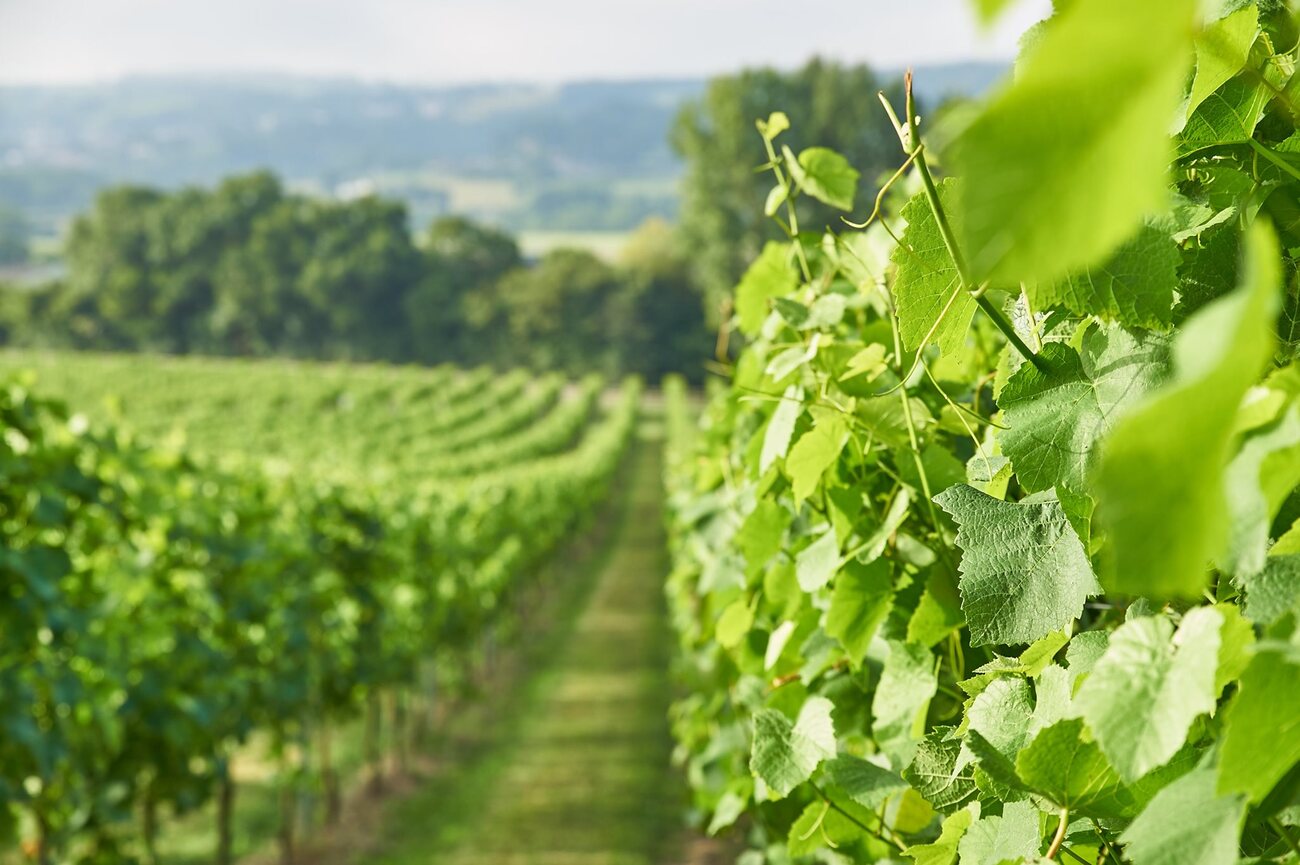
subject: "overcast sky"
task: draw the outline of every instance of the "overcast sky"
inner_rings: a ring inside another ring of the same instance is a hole
[[[700,76],[754,64],[797,65],[813,54],[890,65],[1013,56],[1018,35],[1047,9],[1049,0],[1021,0],[1000,26],[984,33],[968,12],[969,0],[0,0],[0,82],[81,82],[141,73],[268,72],[434,83],[512,80],[549,82],[573,79]]]

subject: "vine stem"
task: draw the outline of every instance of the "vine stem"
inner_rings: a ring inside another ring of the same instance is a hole
[[[899,122],[883,93],[880,97],[896,127],[905,152],[913,160],[939,231],[956,270],[961,290],[967,291],[994,324],[1025,359],[1043,372],[1049,371],[1046,363],[1030,349],[1001,311],[985,296],[983,287],[974,285],[964,257],[942,204],[920,137],[914,105],[912,86],[912,74],[909,69],[905,76],[905,89],[907,120],[905,126]]]
[[[1069,819],[1069,809],[1063,808],[1060,814],[1060,819],[1056,833],[1045,855],[1046,859],[1054,859],[1059,852],[1062,846],[1065,837]]]
[[[1300,171],[1280,157],[1269,148],[1261,144],[1252,137],[1247,140],[1249,144],[1255,152],[1295,179],[1300,179]]]

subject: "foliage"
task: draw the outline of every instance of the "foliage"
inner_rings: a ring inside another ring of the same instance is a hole
[[[866,229],[796,234],[751,250],[731,323],[749,341],[694,426],[682,389],[670,386],[668,485],[674,564],[668,589],[681,648],[677,668],[686,693],[672,713],[680,752],[709,832],[735,824],[766,861],[905,861],[967,865],[1072,861],[1142,865],[1298,861],[1300,838],[1300,627],[1300,435],[1296,329],[1299,177],[1295,15],[1284,4],[1236,2],[1189,25],[1196,3],[1072,0],[1026,39],[1016,76],[966,119],[954,139],[921,138],[911,99],[891,105],[903,166]],[[779,113],[757,123],[777,185],[767,210],[788,216],[804,194],[835,203],[835,187],[798,179],[815,160],[781,144],[788,119]],[[987,17],[1004,4],[976,3]]]
[[[228,782],[229,760],[255,730],[271,737],[284,785],[320,784],[329,771],[329,729],[390,694],[404,707],[464,678],[463,670],[498,629],[512,596],[563,538],[583,523],[608,488],[636,418],[638,387],[631,381],[608,411],[596,413],[594,381],[572,399],[557,398],[558,383],[534,401],[525,375],[344,367],[308,378],[295,366],[248,365],[250,378],[231,379],[229,363],[84,357],[64,359],[66,393],[102,395],[140,374],[119,408],[152,429],[190,428],[200,440],[191,452],[99,424],[12,383],[0,390],[0,471],[6,477],[0,557],[8,597],[0,612],[0,678],[9,697],[0,712],[0,841],[8,841],[24,818],[43,861],[130,862],[148,858],[152,817],[160,809],[191,810]],[[477,426],[478,440],[451,443],[475,470],[474,476],[395,463],[403,441],[419,438],[435,443]],[[265,460],[278,432],[289,446]],[[530,405],[530,415],[511,414],[513,403]],[[224,382],[230,396],[204,386]]]
[[[681,108],[672,136],[673,147],[686,164],[680,219],[686,252],[697,269],[709,300],[709,315],[716,317],[720,301],[766,241],[781,236],[774,226],[754,210],[754,202],[767,193],[770,182],[752,171],[752,120],[783,108],[789,113],[793,127],[786,141],[792,147],[813,142],[842,155],[862,173],[858,182],[848,181],[846,192],[873,193],[878,175],[889,167],[897,146],[893,131],[869,97],[885,85],[867,66],[846,66],[815,59],[797,71],[785,73],[772,69],[753,69],[711,80],[704,95]],[[798,226],[815,233],[840,224],[843,199],[819,201],[804,198],[799,205]],[[887,89],[896,97],[900,91],[895,81]]]
[[[137,187],[115,187],[101,192],[92,210],[74,222],[67,244],[67,280],[28,292],[3,291],[0,318],[12,344],[94,349],[438,363],[520,365],[580,374],[594,369],[609,373],[683,371],[697,368],[708,350],[699,295],[678,253],[636,258],[616,269],[577,250],[557,250],[535,266],[525,263],[514,239],[502,232],[455,216],[434,221],[418,247],[409,234],[404,207],[374,195],[340,203],[287,193],[273,175],[258,173],[226,179],[213,190],[185,189],[172,193]]]

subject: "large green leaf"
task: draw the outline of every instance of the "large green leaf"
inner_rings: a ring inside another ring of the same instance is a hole
[[[801,436],[791,449],[786,458],[785,469],[790,478],[796,503],[808,497],[816,488],[826,470],[835,462],[848,439],[848,427],[841,414],[829,411],[815,412],[816,422],[813,428]]]
[[[840,641],[851,663],[856,666],[862,662],[872,639],[892,607],[893,585],[890,563],[886,560],[879,560],[863,565],[855,559],[849,561],[837,577],[826,619],[825,631],[828,635]]]
[[[1243,143],[1251,138],[1273,93],[1264,82],[1237,78],[1228,82],[1208,97],[1188,119],[1185,127],[1177,138],[1177,155],[1181,158],[1208,148]]]
[[[1190,116],[1207,98],[1240,72],[1246,64],[1250,50],[1258,35],[1259,11],[1255,3],[1250,2],[1226,16],[1207,24],[1195,40],[1196,70],[1186,109]]]
[[[788,163],[793,176],[805,193],[825,203],[842,210],[852,210],[860,175],[841,154],[824,147],[810,147],[800,152],[796,160]]]
[[[757,333],[769,312],[769,303],[772,299],[792,293],[799,285],[798,275],[790,261],[790,248],[788,244],[768,242],[757,259],[752,263],[737,286],[735,306],[740,330],[745,334],[751,336]]]
[[[926,194],[918,193],[904,207],[901,215],[908,223],[894,256],[897,267],[897,276],[893,287],[900,334],[905,348],[912,351],[934,343],[945,354],[955,353],[963,343],[977,305],[970,293],[963,289],[959,273],[946,246]],[[958,197],[959,186],[949,178],[938,185],[940,200],[946,210],[956,216],[954,205]]]
[[[1293,404],[1284,411],[1281,417],[1249,435],[1243,442],[1226,470],[1226,486],[1230,525],[1227,549],[1220,562],[1222,569],[1239,577],[1252,576],[1265,566],[1271,521],[1300,480],[1300,405]]]
[[[1137,230],[1143,217],[1162,208],[1167,199],[1167,173],[1172,154],[1168,132],[1180,104],[1191,61],[1195,0],[1075,0],[1047,23],[1018,66],[1014,81],[997,93],[961,136],[953,153],[955,173],[967,184],[960,205],[964,220],[957,222],[975,279],[1014,284],[1024,281],[1052,282],[1070,272],[1099,263]]]
[[[1239,862],[1238,839],[1246,805],[1241,797],[1216,795],[1214,773],[1211,769],[1197,769],[1173,781],[1156,795],[1126,829],[1120,839],[1133,865],[1235,865]]]
[[[1223,616],[1216,609],[1204,607],[1189,611],[1175,637],[1172,624],[1164,616],[1132,618],[1114,632],[1105,653],[1080,688],[1074,700],[1105,755],[1128,784],[1171,759],[1183,745],[1196,716],[1214,711],[1217,694],[1215,681]]]
[[[957,857],[959,844],[964,834],[978,816],[979,808],[977,804],[968,807],[949,816],[944,822],[939,836],[933,843],[910,845],[903,854],[912,859],[916,865],[952,865]]]
[[[754,775],[762,779],[776,796],[783,799],[796,787],[809,779],[823,761],[833,756],[836,749],[835,735],[831,717],[832,703],[823,697],[810,697],[804,704],[796,722],[792,724],[784,714],[774,709],[761,709],[755,713],[750,767]]]
[[[1008,379],[998,399],[1008,427],[1001,435],[1002,450],[1010,457],[1021,485],[1033,492],[1059,487],[1078,493],[1085,492],[1085,474],[1098,443],[1126,407],[1138,401],[1166,377],[1168,366],[1168,341],[1160,336],[1134,334],[1115,326],[1091,328],[1084,337],[1079,351],[1062,343],[1047,343],[1040,355],[1049,367],[1045,372],[1027,363]]]
[[[922,738],[925,715],[930,701],[938,689],[932,655],[925,647],[890,640],[889,651],[872,702],[872,731],[877,744],[895,766],[905,765],[910,761],[918,741]]]
[[[1036,808],[1028,802],[1012,802],[1003,806],[1001,815],[983,816],[967,830],[959,845],[960,865],[1000,865],[1004,863],[1030,859],[1039,852],[1041,838],[1039,814]]]
[[[1241,676],[1238,694],[1225,713],[1223,742],[1221,747],[1218,790],[1222,793],[1241,793],[1257,804],[1300,758],[1300,665],[1282,651],[1260,650]]]
[[[1023,783],[1060,808],[1067,808],[1074,817],[1125,818],[1131,816],[1137,805],[1133,796],[1095,743],[1084,739],[1084,727],[1081,719],[1066,719],[1047,727],[1019,755],[1016,761],[1016,770]]]
[[[1271,354],[1273,339],[1272,323],[1280,301],[1278,247],[1272,231],[1258,223],[1248,232],[1243,286],[1207,306],[1189,320],[1174,342],[1174,372],[1173,379],[1120,419],[1106,441],[1094,476],[1099,518],[1111,535],[1103,581],[1108,590],[1158,599],[1197,596],[1207,583],[1209,561],[1222,554],[1229,534],[1224,479],[1237,408]]]
[[[956,485],[934,498],[958,523],[957,543],[962,548],[960,591],[973,645],[1030,643],[1051,632],[1063,629],[1081,614],[1086,599],[1101,592],[1085,550],[1057,500],[1015,503],[998,500],[965,485]]]
[[[1079,316],[1093,315],[1132,327],[1151,328],[1167,327],[1171,321],[1175,290],[1178,285],[1178,266],[1181,260],[1178,247],[1167,233],[1148,224],[1122,245],[1105,261],[1051,282],[1028,283],[1025,290],[1036,308],[1062,307]]]

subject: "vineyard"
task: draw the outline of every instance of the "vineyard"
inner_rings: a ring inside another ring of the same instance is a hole
[[[232,372],[231,362],[37,355],[5,357],[5,364],[38,371],[44,392],[88,410],[77,414],[15,382],[3,390],[5,521],[4,717],[0,780],[3,814],[45,861],[119,862],[153,857],[160,813],[186,812],[215,799],[215,861],[233,861],[231,763],[254,735],[270,744],[283,801],[280,848],[291,857],[304,794],[313,791],[326,821],[337,819],[341,795],[336,739],[354,718],[364,717],[363,761],[378,775],[393,749],[406,749],[443,690],[454,692],[509,630],[512,599],[564,539],[585,526],[608,491],[635,422],[639,385],[630,381],[604,399],[603,383],[476,371],[251,364]],[[125,417],[134,433],[110,425]]]
[[[802,109],[825,121],[821,103],[752,117],[751,162],[732,166],[744,189],[755,166],[771,190],[749,205],[769,223],[725,301],[703,393],[696,367],[652,384],[581,372],[633,368],[578,362],[582,340],[612,339],[634,359],[653,300],[678,304],[681,282],[640,276],[632,301],[579,268],[552,271],[534,323],[557,340],[535,354],[578,372],[11,350],[0,361],[0,865],[438,864],[833,865],[1300,865],[1300,36],[1300,10],[1284,0],[1055,0],[1052,15],[1024,35],[1014,72],[988,98],[921,112],[910,75],[871,106],[888,125],[892,165],[864,201],[874,170],[822,145],[796,146]],[[652,329],[688,352],[700,322],[671,307]],[[513,313],[530,312],[529,277],[505,280]],[[527,331],[489,314],[478,324],[506,342]],[[969,5],[989,25],[1015,3],[979,0]],[[689,118],[698,147],[712,134],[703,114]],[[716,248],[707,267],[723,273],[732,249]],[[584,282],[576,297],[551,282]]]

